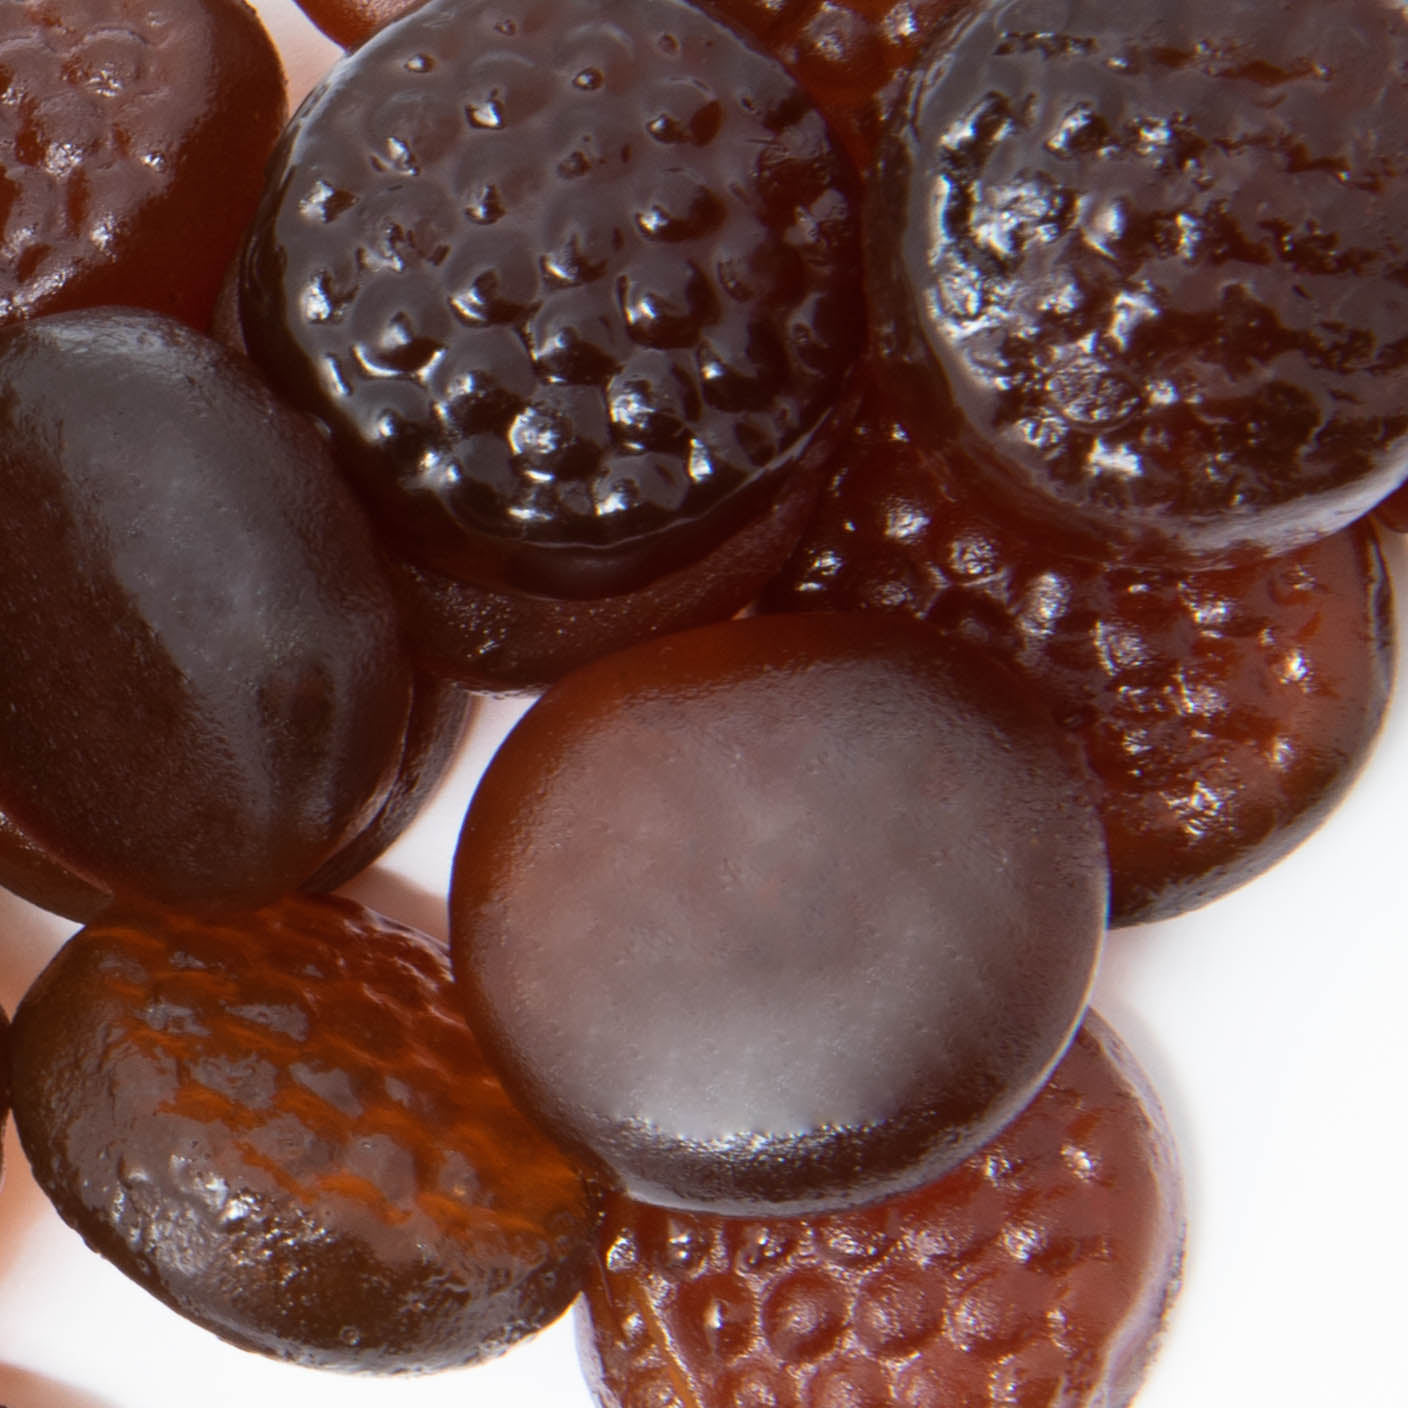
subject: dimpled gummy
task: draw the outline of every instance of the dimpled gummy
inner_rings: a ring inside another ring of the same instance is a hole
[[[800,1220],[757,1221],[678,1213],[611,1197],[578,1327],[583,1366],[600,1408],[1121,1408],[1139,1387],[1179,1283],[1183,1237],[1182,1188],[1169,1129],[1142,1072],[1108,1027],[1092,1014],[1044,1089],[1012,1124],[947,1177],[917,1192],[870,1208]]]
[[[371,820],[385,800],[404,746],[412,683],[395,608],[369,529],[313,426],[275,399],[247,362],[169,317],[115,308],[60,314],[13,324],[0,332],[0,489],[6,505],[0,553],[0,650],[9,665],[0,678],[0,812],[38,848],[90,884],[121,898],[193,906],[255,906],[299,885]]]
[[[488,1069],[451,996],[444,945],[343,899],[293,897],[234,922],[205,922],[165,912],[118,918],[81,930],[40,975],[15,1017],[16,1121],[36,1178],[62,1215],[95,1249],[173,1309],[237,1345],[307,1365],[384,1372],[420,1372],[482,1360],[557,1317],[578,1291],[599,1216],[598,1200],[568,1161],[518,1113]]]
[[[863,170],[876,153],[886,119],[901,96],[909,73],[932,43],[971,6],[968,0],[712,0],[710,8],[782,59],[815,100]]]
[[[9,0],[0,11],[0,212],[5,258],[0,265],[0,321],[88,305],[123,304],[150,307],[202,327],[207,323],[221,279],[260,196],[265,165],[287,115],[283,73],[276,50],[251,9],[237,0]]]
[[[1389,0],[1272,4],[1253,0],[1004,0],[985,4],[917,76],[885,149],[875,200],[870,266],[877,335],[913,408],[975,484],[1025,518],[1083,532],[1085,550],[1222,564],[1294,548],[1348,524],[1395,487],[1408,469],[1408,85],[1408,17]]]
[[[1107,902],[1104,847],[1076,750],[1011,675],[911,620],[859,614],[750,618],[660,638],[577,670],[542,696],[500,747],[473,797],[456,853],[450,900],[455,968],[476,1033],[522,1105],[564,1142],[596,1160],[635,1197],[722,1212],[800,1211],[876,1200],[950,1169],[1018,1110],[1045,1079],[1079,1022],[1098,952]]]
[[[1096,777],[1111,867],[1111,923],[1122,925],[1172,916],[1214,899],[1269,867],[1314,829],[1343,795],[1369,755],[1389,697],[1394,653],[1391,585],[1372,529],[1359,524],[1286,556],[1213,572],[1098,564],[1065,552],[1053,534],[1034,540],[976,508],[943,456],[909,433],[872,379],[859,415],[830,467],[821,505],[795,555],[763,597],[766,610],[878,610],[904,613],[971,642],[1016,667],[1085,749]]]
[[[835,406],[864,333],[854,177],[816,110],[778,64],[705,15],[673,0],[515,0],[453,4],[435,0],[385,28],[340,63],[294,117],[245,255],[239,298],[249,351],[286,394],[329,424],[340,454],[410,559],[471,584],[586,599],[634,589],[701,556],[766,509]]]

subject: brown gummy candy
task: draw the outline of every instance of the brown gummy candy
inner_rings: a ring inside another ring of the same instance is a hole
[[[1210,901],[1268,868],[1308,835],[1343,796],[1369,755],[1389,698],[1395,658],[1391,584],[1372,529],[1361,524],[1283,557],[1214,572],[1097,563],[1066,551],[1054,533],[1035,538],[976,504],[945,458],[899,420],[872,377],[857,421],[830,467],[820,507],[791,561],[764,595],[767,610],[877,610],[914,616],[1015,666],[1084,748],[1095,775],[1111,866],[1111,923],[1121,925],[1167,918]]]
[[[0,648],[10,665],[0,683],[0,812],[45,853],[101,891],[138,902],[252,907],[296,887],[376,815],[402,755],[412,681],[396,610],[365,520],[307,420],[278,403],[247,362],[173,320],[133,310],[92,310],[24,321],[0,331],[0,487],[7,506],[0,546]]]
[[[424,669],[474,689],[495,691],[539,688],[606,654],[645,639],[727,618],[748,606],[771,581],[798,540],[816,502],[819,475],[810,467],[792,477],[768,511],[696,562],[664,574],[640,589],[588,601],[572,601],[471,585],[405,561],[390,561],[387,571],[402,609],[410,647]]]
[[[120,304],[148,307],[202,327],[209,321],[219,283],[262,191],[264,167],[287,116],[283,71],[275,48],[250,7],[233,0],[23,0],[5,5],[0,24],[4,86],[0,109],[0,175],[6,256],[0,275],[0,321],[79,307]]]
[[[486,1066],[454,1003],[444,945],[344,900],[296,896],[233,923],[205,923],[166,912],[124,916],[80,931],[41,974],[21,1004],[14,1021],[15,1118],[36,1178],[62,1216],[100,1253],[173,1309],[237,1345],[307,1365],[388,1372],[424,1372],[486,1359],[556,1317],[578,1291],[599,1214],[597,1197],[551,1144],[518,1113]]]
[[[1350,524],[1403,480],[1407,463],[1408,179],[1400,156],[1408,133],[1408,18],[1385,0],[1267,5],[1258,0],[989,0],[918,72],[871,186],[871,310],[893,379],[966,477],[1039,527],[1081,533],[1086,551],[1225,565],[1295,548]]]
[[[324,34],[345,49],[352,49],[363,43],[383,26],[414,8],[420,0],[298,0],[299,7]]]
[[[455,966],[476,1033],[524,1106],[566,1143],[595,1160],[637,1197],[719,1211],[794,1211],[874,1200],[950,1168],[1022,1106],[1046,1076],[1080,1020],[1103,929],[1107,887],[1103,845],[1076,750],[1013,677],[910,620],[861,615],[755,618],[687,631],[620,652],[572,674],[542,696],[501,746],[477,788],[458,844],[450,898]]]
[[[911,1194],[864,1210],[793,1220],[731,1219],[664,1210],[611,1195],[579,1321],[579,1344],[585,1371],[600,1408],[881,1408],[1124,1408],[1144,1376],[1179,1284],[1183,1236],[1182,1188],[1169,1129],[1142,1072],[1105,1023],[1091,1014],[1049,1082],[1013,1123],[945,1179]]]
[[[710,8],[780,58],[817,103],[862,170],[874,159],[887,119],[902,96],[909,73],[946,29],[971,7],[970,0],[711,0]]]
[[[411,824],[435,792],[453,764],[471,712],[471,698],[458,687],[425,673],[416,675],[401,759],[384,801],[365,827],[298,887],[310,891],[332,891],[376,861]],[[112,893],[86,880],[40,846],[25,831],[0,812],[0,885],[34,905],[82,923],[94,922],[114,901]]]
[[[505,4],[431,2],[384,29],[338,65],[298,113],[282,145],[244,259],[239,311],[249,351],[285,395],[329,424],[338,451],[400,551],[418,566],[491,589],[586,601],[633,591],[700,558],[768,509],[838,402],[863,334],[856,178],[815,108],[779,65],[707,15],[675,0],[518,0]]]

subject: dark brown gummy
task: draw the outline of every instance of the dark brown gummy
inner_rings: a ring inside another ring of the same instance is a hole
[[[1395,657],[1391,586],[1372,529],[1360,524],[1287,556],[1221,571],[1162,570],[1095,563],[1063,551],[1051,534],[1035,538],[977,508],[946,460],[905,427],[873,381],[851,433],[832,463],[820,507],[793,559],[764,596],[766,610],[877,610],[914,616],[1019,668],[1056,717],[1084,747],[1094,772],[1111,865],[1111,923],[1126,924],[1173,916],[1223,894],[1269,867],[1312,831],[1343,795],[1368,756],[1389,697]]]
[[[456,856],[450,901],[455,965],[476,1033],[525,1108],[641,1198],[726,1212],[791,1211],[871,1201],[950,1169],[1027,1101],[1059,1056],[1081,1016],[1107,908],[1104,850],[1076,751],[1014,678],[912,621],[859,615],[755,618],[668,636],[611,656],[558,682],[518,724],[487,769],[469,809]]]
[[[232,0],[21,0],[5,5],[0,23],[4,83],[0,103],[0,190],[6,257],[0,269],[0,321],[78,307],[123,303],[151,308],[204,327],[222,277],[259,198],[265,165],[287,115],[282,67],[274,47],[250,7]]]
[[[306,1365],[378,1371],[423,1372],[484,1359],[555,1318],[577,1294],[600,1209],[576,1171],[510,1104],[454,1005],[444,946],[346,901],[298,896],[231,924],[204,923],[170,914],[127,918],[84,929],[61,950],[22,1002],[15,1020],[16,1121],[36,1178],[63,1217],[100,1253],[175,1310],[238,1345]]]
[[[696,562],[664,574],[639,590],[587,601],[571,601],[475,586],[406,562],[391,562],[388,572],[401,606],[410,646],[425,669],[474,689],[497,691],[539,688],[607,653],[662,634],[728,618],[749,605],[778,572],[798,540],[816,501],[818,474],[811,468],[793,474],[770,509]]]
[[[1034,522],[1080,528],[1090,550],[1226,563],[1295,548],[1352,522],[1400,482],[1408,464],[1408,237],[1408,172],[1401,157],[1408,134],[1408,19],[1385,0],[1267,6],[1259,0],[1074,0],[993,0],[919,74],[873,190],[873,312],[896,379],[969,477]]]
[[[697,10],[673,0],[529,0],[448,4],[436,0],[384,29],[334,69],[290,125],[246,255],[239,301],[249,350],[286,394],[329,424],[339,451],[404,554],[420,566],[489,588],[587,600],[632,591],[703,556],[767,508],[837,402],[863,336],[855,178],[817,111],[779,65]]]
[[[124,898],[192,905],[254,906],[295,887],[368,823],[382,805],[403,748],[411,684],[395,608],[366,524],[311,425],[276,402],[248,364],[169,318],[108,309],[31,320],[0,331],[0,489],[7,505],[0,558],[0,652],[8,663],[0,687],[0,812],[39,849],[99,889]]]
[[[374,863],[400,836],[432,798],[454,762],[472,711],[470,696],[457,686],[424,673],[416,676],[400,762],[380,809],[361,831],[299,886],[306,891],[332,891]],[[34,905],[82,923],[94,922],[114,901],[111,892],[89,882],[42,849],[26,832],[0,813],[0,885]]]
[[[371,865],[398,839],[436,793],[452,767],[473,714],[473,700],[468,693],[456,685],[422,672],[416,676],[402,754],[394,780],[379,811],[367,826],[312,876],[301,888],[317,891],[332,891]]]
[[[760,1221],[667,1211],[611,1196],[581,1317],[579,1343],[588,1379],[600,1408],[1012,1408],[1124,1408],[1139,1387],[1179,1282],[1183,1235],[1182,1190],[1171,1137],[1156,1098],[1129,1053],[1100,1019],[1090,1015],[1049,1083],[1013,1123],[944,1180],[873,1208],[805,1219]]]
[[[956,14],[972,8],[970,0],[710,0],[708,7],[779,57],[815,100],[862,170],[871,165],[887,119],[903,93],[908,74]]]

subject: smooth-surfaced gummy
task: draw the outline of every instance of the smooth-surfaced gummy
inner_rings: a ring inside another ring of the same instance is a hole
[[[1079,753],[1015,676],[911,620],[860,614],[752,618],[675,634],[611,655],[566,677],[539,699],[501,746],[475,791],[456,853],[450,900],[455,968],[476,1033],[526,1110],[639,1198],[724,1212],[795,1211],[872,1201],[948,1170],[1018,1110],[1045,1079],[1080,1020],[1104,928],[1108,880],[1102,839]]]
[[[7,507],[0,535],[0,650],[8,664],[0,681],[0,812],[42,851],[93,885],[119,898],[184,906],[253,907],[296,887],[370,822],[384,802],[404,750],[412,681],[399,621],[370,530],[314,427],[275,398],[246,361],[174,320],[137,310],[109,309],[50,315],[0,329],[0,489]]]

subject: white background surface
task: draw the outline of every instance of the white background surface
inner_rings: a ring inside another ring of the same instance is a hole
[[[1408,784],[1408,714],[1398,701],[1365,777],[1327,825],[1277,870],[1199,914],[1111,936],[1095,1003],[1123,1034],[1162,1091],[1186,1164],[1191,1222],[1186,1284],[1163,1351],[1137,1404],[1144,1408],[1408,1408],[1408,1381],[1400,1350],[1408,1307],[1408,1220],[1403,1211],[1408,1162],[1403,1085],[1408,1066],[1405,872],[1408,866],[1401,798]],[[0,1201],[0,1405],[8,1408],[461,1408],[587,1408],[568,1321],[490,1365],[419,1380],[358,1379],[295,1369],[232,1349],[177,1317],[95,1257],[57,1220],[31,1181],[11,1129]],[[443,935],[443,891],[458,823],[479,770],[521,704],[499,700],[484,707],[460,765],[434,806],[382,864],[349,890],[395,917]],[[0,895],[0,1000],[8,1012],[72,927]],[[300,93],[336,52],[280,0],[261,5],[289,59],[291,88]],[[1396,544],[1395,568],[1408,583]]]

